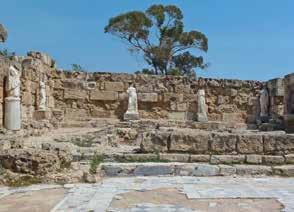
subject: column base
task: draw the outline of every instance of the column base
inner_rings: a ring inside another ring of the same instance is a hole
[[[137,113],[125,113],[124,116],[124,120],[128,121],[131,120],[139,120],[139,114]]]
[[[198,122],[208,122],[208,119],[206,115],[202,114],[197,114],[197,118],[196,116]]]

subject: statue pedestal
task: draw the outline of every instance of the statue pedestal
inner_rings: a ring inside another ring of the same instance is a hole
[[[131,120],[139,120],[139,113],[132,112],[128,112],[128,110],[124,115],[124,120],[128,121]]]
[[[16,97],[6,97],[5,100],[5,108],[4,121],[4,125],[6,129],[11,130],[20,130],[21,128],[21,111],[20,98]]]
[[[199,114],[198,112],[197,117],[197,121],[200,122],[208,122],[208,119],[206,114]]]

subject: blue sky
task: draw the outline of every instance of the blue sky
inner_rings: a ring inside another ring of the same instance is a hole
[[[47,53],[55,59],[60,68],[69,69],[71,64],[76,63],[91,71],[133,72],[144,67],[144,61],[138,57],[131,56],[127,50],[126,46],[117,39],[102,32],[110,17],[132,10],[144,10],[152,4],[175,4],[183,10],[186,30],[196,29],[206,34],[209,40],[209,50],[204,59],[212,65],[205,71],[199,70],[197,74],[201,76],[216,78],[232,78],[266,80],[282,76],[294,71],[294,0],[176,0],[106,0],[25,0],[1,0],[0,23],[3,23],[9,32],[9,39],[2,47],[6,47],[20,55],[24,55],[28,50],[42,51]]]

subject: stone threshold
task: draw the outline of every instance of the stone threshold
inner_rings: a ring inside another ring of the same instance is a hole
[[[294,177],[294,165],[273,166],[255,165],[213,165],[205,163],[181,163],[177,162],[169,163],[157,163],[153,162],[139,163],[102,163],[98,168],[97,173],[100,173],[102,177],[120,177],[143,176],[195,176],[199,177],[218,176],[272,176],[272,175],[288,177]]]

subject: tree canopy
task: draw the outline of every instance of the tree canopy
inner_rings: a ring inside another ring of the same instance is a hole
[[[188,31],[189,32],[184,31],[183,15],[181,10],[177,6],[171,5],[153,5],[144,12],[138,11],[128,12],[117,16],[110,19],[108,24],[105,28],[105,33],[109,33],[119,38],[128,44],[130,52],[142,53],[143,56],[148,65],[152,67],[149,73],[158,74],[170,74],[189,75],[194,72],[195,68],[205,68],[206,66],[202,56],[196,56],[192,54],[190,50],[195,49],[204,52],[208,52],[208,38],[201,32],[196,30]]]

